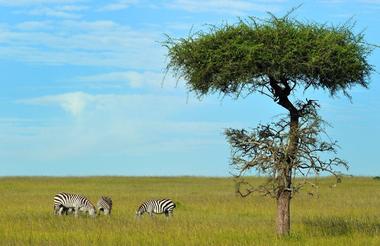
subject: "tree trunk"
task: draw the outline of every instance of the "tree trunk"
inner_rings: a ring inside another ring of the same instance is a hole
[[[290,234],[290,202],[292,194],[292,173],[294,162],[296,159],[299,139],[298,134],[300,112],[291,102],[288,97],[292,89],[285,78],[276,79],[275,77],[269,76],[270,85],[273,90],[277,103],[289,111],[290,119],[289,141],[287,147],[284,160],[282,160],[277,169],[277,185],[278,189],[277,198],[277,234],[281,236]]]
[[[280,172],[279,171],[278,184],[279,188],[277,198],[277,234],[281,236],[289,235],[290,231],[290,202],[292,194],[292,171],[295,158],[298,146],[298,139],[299,115],[297,110],[290,112],[290,125],[289,140],[287,149],[286,153],[287,155]]]
[[[281,236],[288,235],[290,231],[290,206],[291,192],[289,191],[283,191],[279,196],[277,199],[277,219],[276,223],[277,227],[277,234]]]

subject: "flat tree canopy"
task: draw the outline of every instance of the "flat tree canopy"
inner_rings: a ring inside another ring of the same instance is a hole
[[[303,23],[288,17],[277,18],[273,15],[270,19],[261,21],[254,18],[231,25],[213,26],[206,32],[198,32],[188,37],[176,40],[169,38],[164,45],[168,46],[170,62],[167,67],[175,71],[177,76],[185,79],[190,90],[200,95],[216,92],[238,95],[244,88],[252,92],[257,90],[261,91],[269,88],[269,76],[278,81],[283,81],[289,84],[291,90],[298,86],[305,89],[309,87],[327,89],[332,96],[340,91],[348,95],[347,90],[356,84],[367,87],[367,81],[372,68],[367,62],[367,57],[372,49],[364,43],[362,34],[355,35],[352,31],[352,25],[348,24],[336,27],[311,23]]]

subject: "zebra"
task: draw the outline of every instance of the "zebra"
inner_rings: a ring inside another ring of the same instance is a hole
[[[96,214],[96,210],[94,205],[85,197],[81,195],[65,193],[66,192],[62,192],[57,194],[54,196],[54,213],[57,215],[62,215],[64,212],[66,215],[73,210],[76,217],[78,216],[78,212],[80,211],[84,212],[88,212],[90,216],[95,216]]]
[[[176,206],[176,205],[172,200],[168,199],[163,199],[159,200],[150,200],[146,201],[141,204],[136,212],[136,216],[138,217],[145,213],[146,212],[151,216],[153,216],[153,214],[160,214],[164,213],[166,217],[172,216],[173,212],[173,210]]]
[[[58,211],[61,207],[61,214],[65,214],[66,215],[74,213],[75,209],[74,211],[74,208],[71,207],[69,208],[62,206],[61,205],[58,209]]]
[[[109,215],[111,214],[112,206],[112,199],[109,197],[103,196],[98,200],[97,205],[98,213],[100,214],[102,211],[104,214],[105,215]]]

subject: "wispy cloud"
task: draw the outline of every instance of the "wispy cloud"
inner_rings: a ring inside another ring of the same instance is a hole
[[[375,4],[380,4],[380,0],[359,0],[360,3]]]
[[[165,77],[165,74],[160,72],[146,71],[141,72],[133,71],[122,71],[118,72],[113,72],[96,74],[92,75],[82,76],[72,79],[81,82],[86,82],[92,84],[97,87],[101,86],[106,87],[116,87],[123,88],[121,87],[152,89],[160,88],[165,87],[166,89],[171,88],[177,87],[179,83],[177,81],[174,77],[168,74]]]
[[[88,103],[94,101],[94,97],[88,94],[81,92],[74,92],[72,93],[68,93],[56,95],[52,95],[35,98],[29,99],[19,100],[20,103],[39,105],[57,105],[67,112],[75,116],[79,116],[83,111]]]
[[[16,25],[17,28],[23,30],[27,30],[31,31],[33,30],[37,30],[39,31],[48,29],[52,28],[51,22],[49,21],[28,21],[24,22],[21,22]]]
[[[94,159],[107,157],[108,161],[118,164],[125,164],[126,157],[143,157],[151,154],[164,159],[168,152],[178,156],[184,153],[190,154],[194,151],[201,151],[214,146],[226,145],[220,130],[228,123],[206,122],[176,122],[168,120],[158,120],[153,116],[150,121],[140,121],[128,119],[128,115],[122,116],[111,117],[87,116],[80,121],[51,124],[42,126],[30,127],[33,122],[28,122],[28,127],[11,125],[0,121],[0,134],[1,138],[0,145],[0,155],[3,160],[8,158],[21,160],[20,163],[26,162],[41,161],[59,161],[71,163],[67,160]],[[16,152],[15,146],[28,146],[28,148],[19,148]],[[13,123],[19,121],[15,119]],[[45,150],[48,145],[48,151]]]
[[[30,15],[41,16],[54,17],[68,19],[77,19],[82,17],[83,16],[79,13],[83,10],[87,8],[88,7],[83,6],[65,5],[64,6],[46,7],[38,7],[26,10],[18,11],[18,13],[26,14]]]
[[[345,2],[345,0],[320,0],[321,3],[326,4],[340,4]]]
[[[0,0],[0,5],[7,6],[29,6],[33,5],[50,4],[68,4],[82,2],[85,0]]]
[[[175,153],[188,152],[225,143],[220,131],[230,123],[224,122],[192,121],[181,121],[172,117],[179,112],[195,110],[200,107],[199,103],[186,103],[185,98],[174,96],[142,95],[92,94],[80,92],[66,93],[19,100],[22,104],[45,107],[56,106],[73,116],[73,120],[64,121],[62,118],[53,124],[38,125],[34,127],[30,127],[34,122],[23,123],[22,119],[19,125],[17,119],[10,119],[0,120],[0,135],[2,140],[0,146],[6,141],[11,140],[13,145],[22,144],[29,144],[34,147],[25,151],[24,155],[34,159],[65,159],[75,157],[101,156],[101,152],[111,156],[135,155],[140,156],[149,153],[161,154],[170,152]],[[0,154],[11,155],[13,153],[0,148]],[[46,152],[46,146],[49,146],[49,153]],[[25,134],[15,134],[21,132]]]
[[[198,0],[175,0],[168,3],[167,4],[168,7],[176,9],[179,9],[191,12],[214,12],[235,15],[242,15],[253,11],[264,12],[268,11],[275,12],[279,11],[279,7],[275,3],[279,1],[256,2],[243,0],[210,0],[206,1]]]
[[[46,22],[25,22],[15,27],[8,25],[3,26],[0,35],[0,55],[4,58],[20,60],[31,62],[54,64],[61,64],[84,65],[107,66],[135,68],[149,68],[160,69],[164,58],[164,53],[163,49],[156,41],[162,38],[160,33],[143,30],[135,30],[127,26],[121,25],[113,21],[103,20],[92,21],[72,20],[65,20],[63,21],[50,21],[49,25],[55,26],[53,30],[36,29],[38,25],[46,27]],[[28,31],[24,31],[27,26],[32,27]],[[20,25],[24,30],[19,29]]]
[[[144,94],[143,95],[117,94],[98,94],[94,95],[78,91],[79,92],[73,92],[54,95],[50,95],[33,98],[22,99],[17,101],[19,103],[32,105],[51,106],[58,106],[75,117],[78,117],[85,113],[85,108],[92,112],[89,113],[99,112],[116,113],[122,111],[129,111],[129,118],[134,118],[139,120],[143,120],[143,116],[140,112],[149,112],[149,115],[158,115],[163,116],[166,112],[170,112],[182,105],[186,105],[186,98],[182,98],[177,96],[164,96]],[[198,104],[194,102],[193,104]]]
[[[100,9],[99,7],[99,11],[117,11],[129,8],[130,6],[139,2],[138,0],[119,0],[119,1],[108,3],[109,4],[102,6]]]
[[[16,25],[3,23],[5,26],[0,34],[0,56],[5,59],[22,61],[33,63],[60,65],[64,64],[77,65],[116,67],[126,69],[140,69],[159,70],[164,67],[166,50],[157,42],[163,39],[163,32],[171,27],[157,28],[133,28],[105,18],[87,22],[83,17],[90,6],[87,1],[73,0],[55,0],[51,1],[43,0],[32,1],[22,0],[12,1],[14,6],[19,6],[16,12],[24,14],[42,16],[47,18],[42,21],[28,21],[17,23]],[[239,14],[245,12],[275,10],[277,1],[272,1],[268,4],[261,2],[255,3],[243,0],[213,0],[207,1],[185,0],[171,0],[155,4],[163,8],[179,9],[192,12],[214,12]],[[137,0],[117,0],[105,4],[100,7],[107,11],[123,9],[135,4],[144,3]],[[138,86],[141,82],[136,77],[131,85]],[[95,9],[102,4],[92,5],[92,10],[97,10]],[[0,5],[4,5],[9,2],[0,0]]]
[[[345,0],[320,0],[321,3],[326,4],[347,4],[347,1]],[[380,0],[354,0],[351,2],[354,2],[364,4],[380,4]]]

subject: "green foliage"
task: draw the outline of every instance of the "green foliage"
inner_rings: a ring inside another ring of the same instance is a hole
[[[292,203],[293,215],[293,232],[289,237],[279,238],[273,234],[273,218],[275,214],[274,203],[272,199],[253,195],[245,199],[235,196],[232,178],[196,178],[192,177],[150,178],[115,177],[67,178],[39,178],[0,178],[0,192],[2,196],[2,209],[0,209],[0,233],[1,245],[178,245],[323,245],[380,245],[380,210],[380,198],[378,194],[378,181],[368,178],[345,178],[345,182],[331,189],[329,185],[334,181],[330,178],[320,178],[321,197],[313,199],[305,192],[294,198]],[[101,216],[94,219],[87,216],[68,216],[58,217],[53,215],[53,195],[59,191],[65,191],[83,194],[94,202],[103,194],[111,196],[114,202],[114,208],[111,217]],[[174,217],[167,221],[164,216],[157,216],[152,219],[146,215],[137,221],[133,215],[139,203],[148,198],[169,197],[180,204],[174,212]],[[263,178],[248,178],[251,183],[257,185],[263,183]]]
[[[303,23],[287,16],[280,18],[273,16],[265,20],[250,19],[241,21],[236,24],[226,24],[219,27],[213,25],[209,30],[200,31],[185,38],[175,39],[168,37],[164,44],[168,49],[168,56],[170,60],[167,68],[173,70],[177,76],[185,79],[190,90],[196,92],[199,96],[216,92],[239,95],[243,89],[247,89],[249,93],[268,89],[269,77],[279,80],[292,81],[294,84],[293,88],[306,89],[310,87],[325,89],[333,95],[340,91],[348,95],[347,89],[357,84],[366,87],[369,75],[373,67],[367,63],[367,57],[372,50],[364,41],[363,33],[354,34],[352,30],[354,25],[346,24],[339,26],[331,26],[314,23]]]

